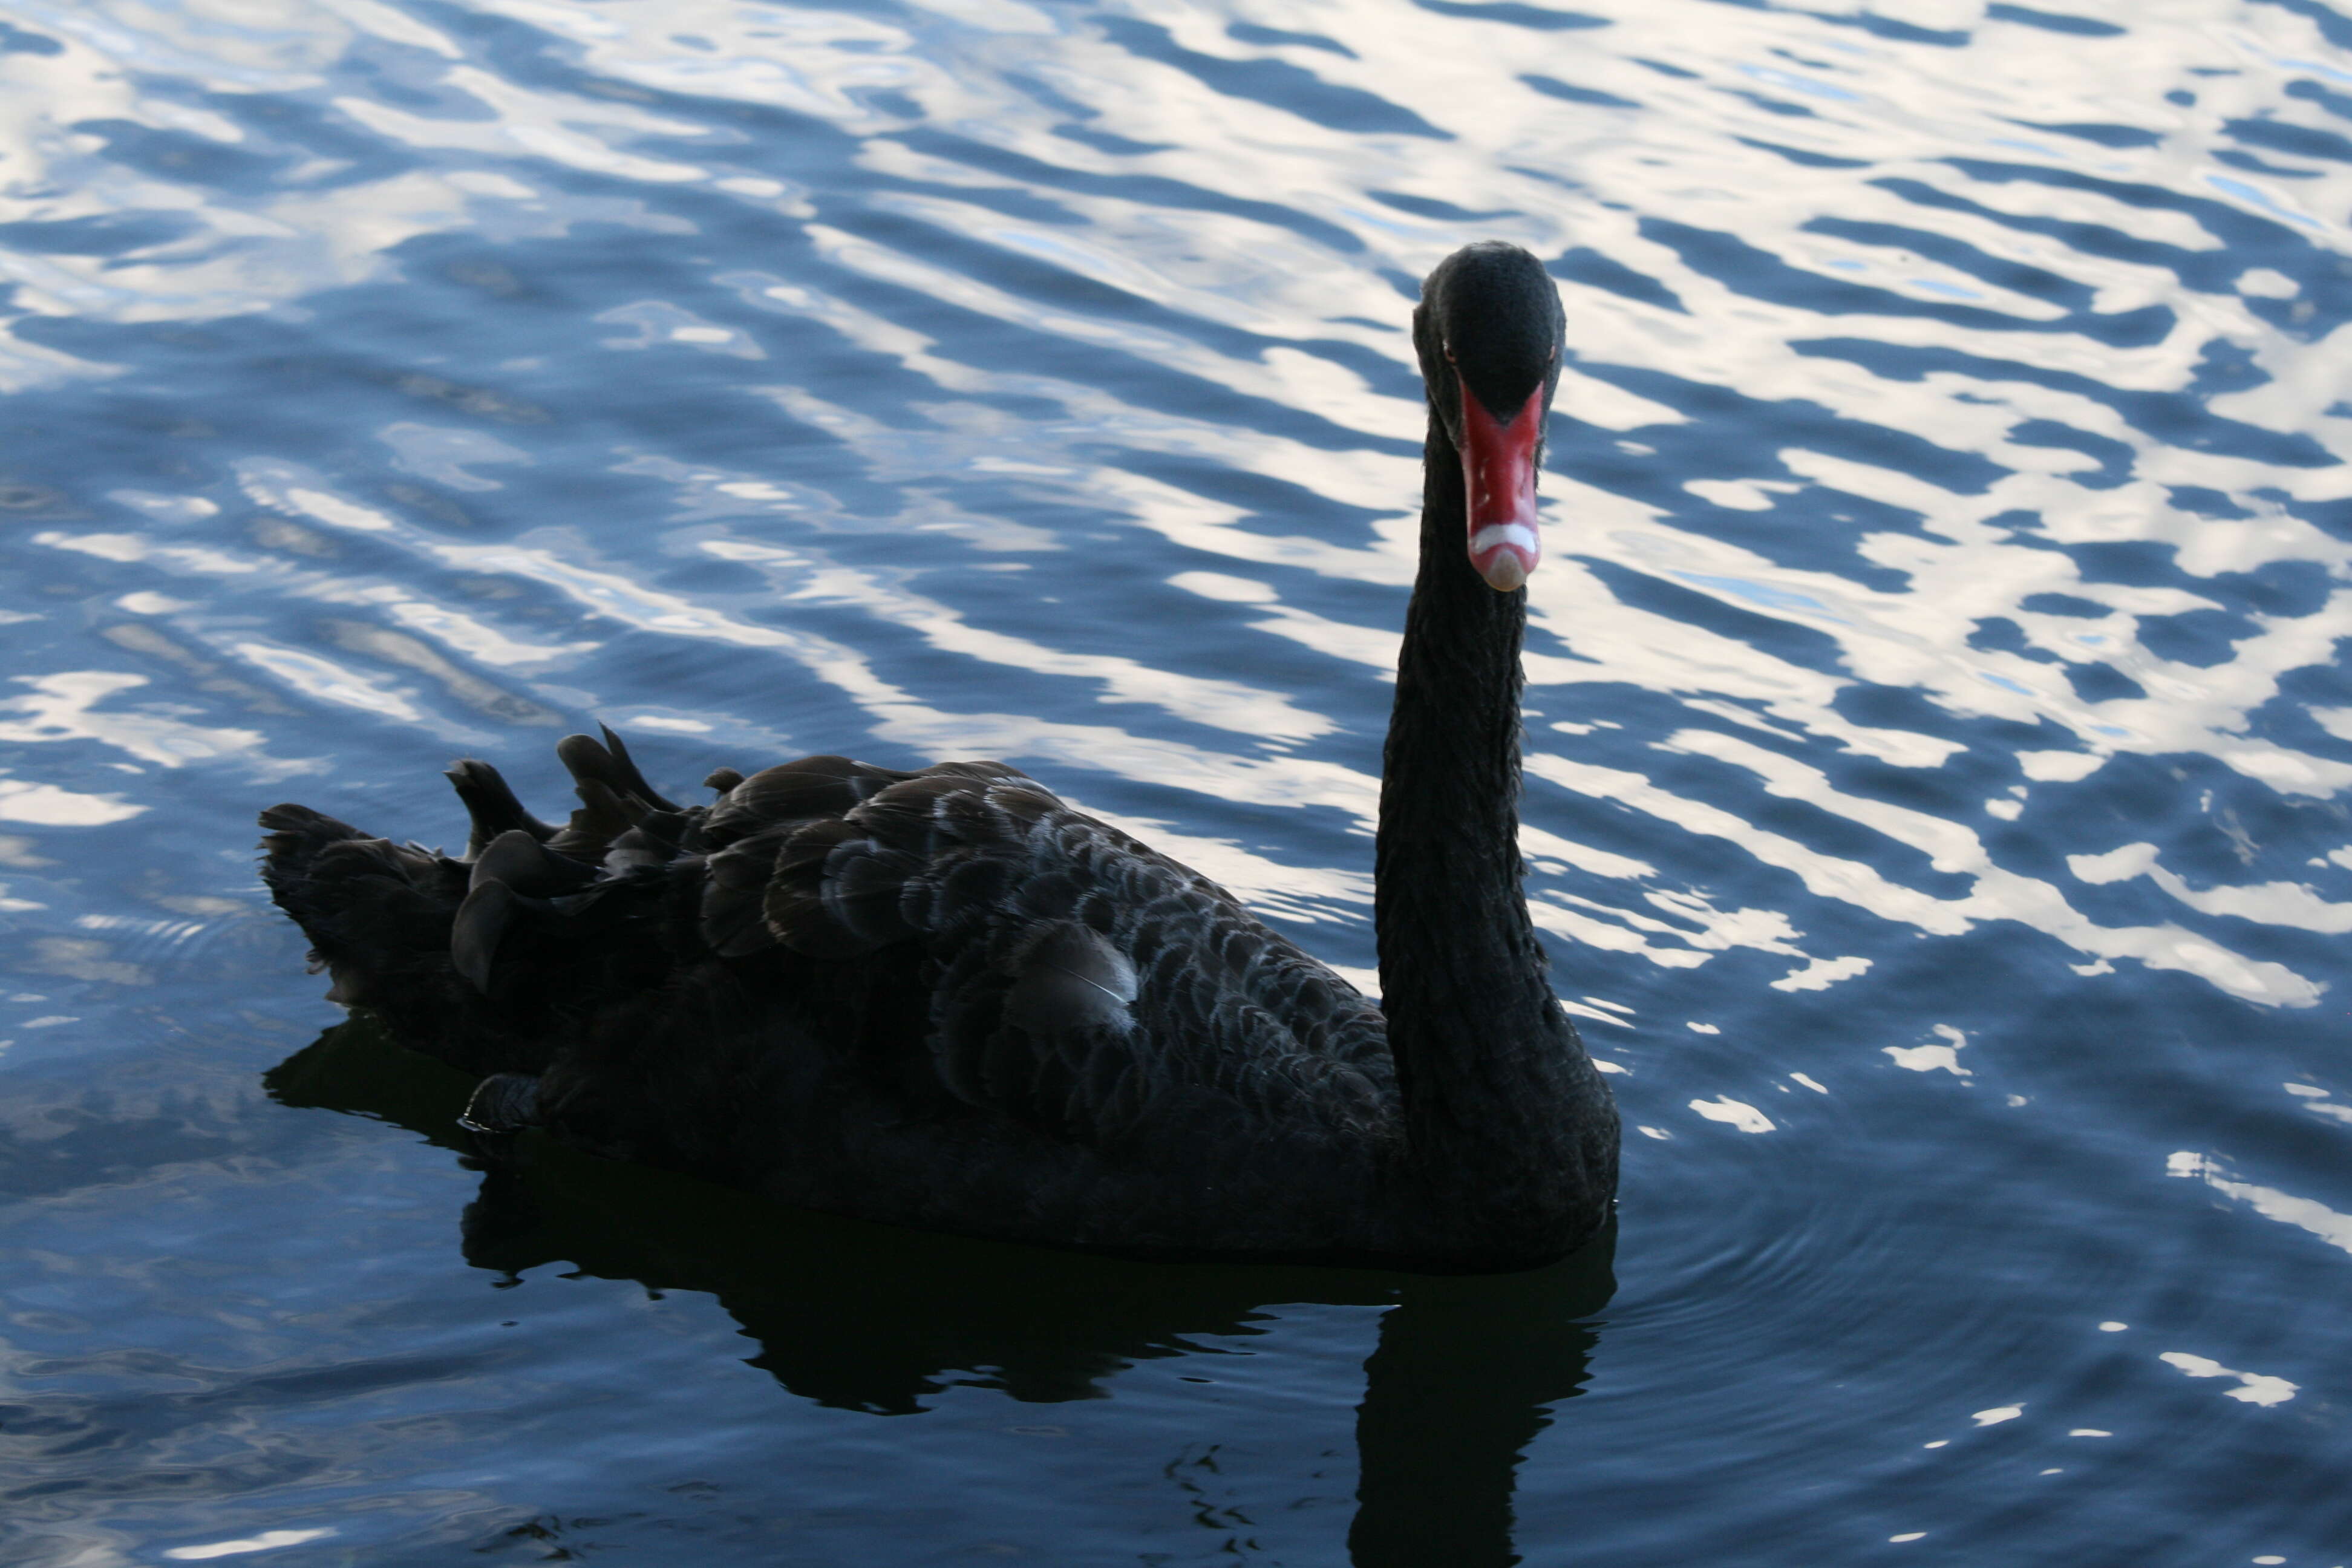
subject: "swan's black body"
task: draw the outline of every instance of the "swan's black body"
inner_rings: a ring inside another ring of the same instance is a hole
[[[1551,992],[1522,897],[1516,840],[1523,592],[1491,589],[1465,555],[1464,397],[1502,419],[1548,405],[1562,330],[1556,292],[1532,257],[1493,244],[1459,252],[1430,277],[1414,328],[1431,392],[1422,566],[1412,603],[1385,763],[1376,902],[1385,1013],[1202,878],[992,762],[898,772],[824,756],[713,780],[715,805],[678,809],[652,792],[621,747],[574,737],[559,748],[584,803],[560,831],[530,818],[487,765],[464,762],[451,773],[475,822],[467,859],[391,844],[293,805],[265,812],[266,880],[337,977],[333,998],[380,1012],[410,1044],[487,1078],[468,1118],[489,1129],[539,1125],[593,1151],[693,1171],[813,1208],[941,1230],[1158,1256],[1369,1262],[1452,1271],[1526,1268],[1565,1254],[1602,1224],[1614,1189],[1618,1126],[1610,1095]]]

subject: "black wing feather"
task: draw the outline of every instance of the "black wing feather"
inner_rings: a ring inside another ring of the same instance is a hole
[[[657,1016],[664,990],[696,984],[700,1000],[768,984],[798,989],[811,1016],[905,1018],[920,1038],[831,1040],[828,1052],[877,1050],[969,1110],[1099,1149],[1136,1138],[1244,1137],[1368,1126],[1393,1111],[1393,1086],[1380,1012],[1350,985],[1255,920],[1215,883],[1066,805],[1013,767],[981,760],[902,772],[824,754],[710,781],[723,792],[711,807],[677,808],[653,793],[616,736],[560,743],[582,803],[562,829],[536,822],[486,764],[461,762],[451,773],[475,820],[474,866],[376,839],[297,806],[273,808],[266,877],[337,971],[342,995],[402,1013],[411,1034],[430,1034],[533,1072],[563,1055],[567,1026],[613,1037],[622,1012],[677,1033]],[[930,988],[927,1003],[855,998],[918,977]]]

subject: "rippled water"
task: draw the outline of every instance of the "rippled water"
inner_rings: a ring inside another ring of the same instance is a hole
[[[2352,923],[2350,375],[2328,343],[2352,314],[2352,15],[2310,0],[1906,0],[1822,12],[1678,0],[1086,5],[1048,1],[0,0],[0,610],[8,652],[0,710],[1,1532],[9,1562],[933,1563],[997,1556],[1064,1563],[2336,1563],[2352,1561],[2344,1299],[2352,1273],[2352,1086],[2341,953]],[[253,810],[289,795],[395,835],[459,836],[439,765],[483,755],[552,806],[556,736],[609,719],[667,785],[797,751],[1007,758],[1204,868],[1332,963],[1369,970],[1369,827],[1418,491],[1419,393],[1402,323],[1419,274],[1482,235],[1546,257],[1570,312],[1528,653],[1529,896],[1633,1131],[1614,1252],[1493,1281],[1107,1264],[823,1220],[559,1151],[486,1177],[454,1142],[464,1083],[339,1018],[249,873]]]

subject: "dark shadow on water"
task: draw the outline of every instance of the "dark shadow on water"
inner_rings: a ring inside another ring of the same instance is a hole
[[[336,1026],[265,1075],[267,1091],[284,1106],[331,1110],[394,1122],[457,1153],[483,1177],[460,1222],[460,1246],[469,1265],[511,1276],[557,1262],[585,1275],[711,1294],[760,1348],[751,1359],[795,1396],[884,1415],[917,1413],[945,1386],[992,1387],[1029,1403],[1103,1397],[1103,1381],[1138,1360],[1217,1353],[1216,1339],[1246,1334],[1285,1303],[1387,1304],[1358,1414],[1359,1508],[1349,1542],[1356,1568],[1446,1563],[1454,1568],[1498,1568],[1520,1561],[1512,1542],[1514,1468],[1555,1405],[1581,1392],[1596,1332],[1587,1321],[1612,1296],[1613,1233],[1549,1269],[1492,1279],[1441,1279],[1368,1270],[1152,1264],[931,1235],[793,1210],[675,1173],[595,1159],[530,1134],[501,1157],[484,1161],[456,1121],[471,1087],[466,1077],[400,1047],[371,1020]]]

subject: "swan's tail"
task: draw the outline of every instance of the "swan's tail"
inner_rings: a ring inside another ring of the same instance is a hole
[[[583,735],[562,741],[557,753],[572,772],[583,804],[560,828],[532,816],[492,766],[472,759],[456,763],[447,773],[471,820],[467,851],[463,860],[413,844],[396,844],[299,805],[280,804],[262,813],[261,875],[275,899],[311,940],[313,965],[333,973],[330,1000],[381,1014],[404,1040],[471,1071],[537,1070],[552,1018],[614,989],[657,988],[673,961],[661,940],[664,879],[633,877],[630,872],[672,864],[699,812],[682,814],[652,790],[610,731],[604,744]]]
[[[395,844],[290,802],[264,810],[261,875],[276,902],[298,922],[311,941],[313,963],[335,974],[330,1000],[382,1009],[404,988],[424,984],[429,989],[447,974],[451,920],[467,889],[465,866],[418,846]]]
[[[328,1000],[380,1014],[405,1042],[474,1072],[536,1067],[528,1020],[537,1000],[511,994],[492,997],[464,973],[464,953],[483,947],[482,907],[471,923],[472,944],[457,941],[475,867],[431,849],[377,837],[298,804],[280,804],[262,813],[261,874],[276,902],[299,923],[312,943],[311,963],[334,977]],[[481,835],[487,824],[539,848],[525,834],[537,825],[488,765],[468,762],[453,772]]]

